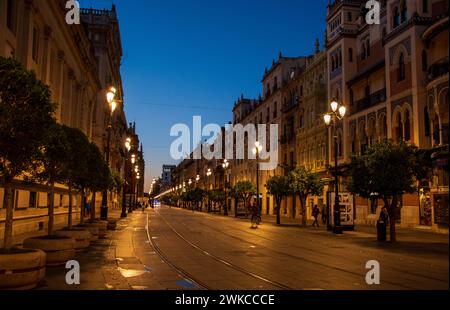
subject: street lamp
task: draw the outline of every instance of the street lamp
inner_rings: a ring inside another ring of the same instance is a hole
[[[127,182],[127,163],[128,155],[131,149],[131,138],[127,138],[125,144],[126,153],[125,160],[125,168],[124,166],[125,175],[124,173],[125,176],[123,184],[122,206],[121,218],[126,218],[127,216],[126,206],[127,198],[126,200]]]
[[[207,189],[211,189],[211,182],[210,177],[212,174],[212,172],[210,168],[208,168],[206,175],[208,179],[209,183],[208,186],[209,188]]]
[[[339,195],[338,162],[338,138],[337,133],[336,126],[339,121],[342,121],[345,116],[346,112],[346,108],[344,105],[340,105],[337,101],[333,100],[330,105],[332,112],[324,115],[324,121],[328,128],[331,124],[333,125],[334,139],[334,149],[335,171],[335,196],[333,216],[334,216],[334,224],[333,233],[338,234],[342,234],[343,230],[340,217],[341,215],[340,208]]]
[[[259,195],[259,156],[263,149],[263,148],[259,141],[257,141],[255,142],[255,146],[252,150],[253,154],[256,155],[256,174],[257,192],[257,206],[259,214],[260,216],[261,214],[261,209]]]
[[[226,171],[229,166],[229,163],[227,159],[226,158],[222,164],[223,169],[224,173],[224,184],[225,202],[225,206],[224,215],[227,216],[228,216],[228,210],[227,193],[227,178]]]
[[[106,95],[106,99],[109,105],[110,111],[108,122],[107,133],[106,159],[108,167],[110,166],[110,147],[111,141],[112,121],[113,115],[117,107],[117,103],[115,100],[115,98],[117,91],[114,87],[110,87]],[[102,194],[101,219],[106,220],[108,216],[108,191],[109,190],[105,189]]]

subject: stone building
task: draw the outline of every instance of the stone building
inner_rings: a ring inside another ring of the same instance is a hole
[[[292,71],[290,78],[282,88],[283,95],[282,118],[282,135],[280,141],[280,163],[286,176],[291,169],[302,166],[316,173],[320,174],[323,179],[327,178],[327,166],[328,162],[327,145],[327,131],[322,117],[326,110],[327,91],[326,86],[326,75],[327,69],[326,58],[326,52],[320,50],[318,39],[315,45],[315,53],[307,58],[304,66]],[[299,198],[289,197],[283,203],[282,213],[292,217],[301,217],[301,212]],[[326,197],[309,197],[307,204],[307,216],[311,219],[311,210],[316,203],[320,207],[326,203]]]
[[[107,129],[107,113],[106,91],[113,84],[120,92],[120,99],[123,99],[119,69],[121,51],[118,26],[115,9],[96,12],[83,10],[83,20],[94,14],[96,20],[109,16],[110,29],[104,33],[116,36],[116,39],[107,39],[110,45],[105,53],[93,30],[95,22],[91,24],[70,25],[66,23],[66,1],[52,0],[0,0],[0,56],[16,58],[25,68],[35,71],[38,78],[51,87],[51,99],[58,105],[55,116],[59,123],[82,130],[90,140],[95,142],[101,150],[105,150],[105,140]],[[22,183],[19,178],[15,183],[14,197],[15,217],[22,218],[15,226],[15,233],[45,228],[46,222],[48,196],[46,187],[37,184],[33,185]],[[56,223],[64,223],[67,216],[68,196],[67,188],[59,183],[56,187],[55,202]],[[124,143],[121,130],[113,130],[111,165],[120,174],[124,163],[122,156]],[[119,128],[126,123],[122,104],[116,111],[113,121],[113,128]],[[0,233],[1,231],[1,221],[4,217],[3,203],[3,190],[0,186]],[[78,197],[74,195],[74,217],[80,213],[77,209],[80,205]]]
[[[338,0],[329,4],[327,18],[328,102],[335,99],[347,107],[348,113],[338,130],[339,143],[338,156],[340,165],[348,163],[352,154],[361,153],[376,141],[389,138],[396,142],[403,141],[425,149],[447,145],[448,151],[448,1],[433,1],[397,0],[381,1],[381,20],[379,25],[368,25],[365,21],[364,1],[352,1]],[[421,194],[403,196],[399,220],[402,226],[432,225],[436,207],[431,198],[429,185],[421,185]],[[356,219],[361,222],[372,223],[376,221],[381,203],[375,196],[370,202],[357,198]],[[438,188],[448,195],[448,177],[440,176],[439,183],[430,187]],[[448,206],[446,220],[448,225]],[[330,149],[330,156],[334,155]]]
[[[268,69],[266,68],[263,76],[262,83],[263,96],[257,99],[247,99],[242,96],[235,104],[233,110],[233,125],[240,124],[244,127],[249,124],[254,124],[257,129],[258,124],[267,124],[267,130],[272,123],[278,125],[278,138],[280,141],[287,132],[282,131],[287,128],[283,122],[283,109],[284,95],[283,88],[292,75],[292,72],[297,71],[305,65],[307,57],[284,57],[280,52],[278,60],[272,60],[272,66]],[[257,165],[256,160],[249,159],[248,153],[252,151],[253,145],[249,145],[247,135],[244,138],[244,145],[245,155],[244,159],[234,159],[231,163],[230,173],[231,177],[230,182],[232,186],[241,181],[250,181],[256,185],[256,171]],[[281,165],[281,159],[283,154],[279,153],[279,166],[275,169],[271,171],[260,171],[259,177],[261,204],[263,214],[274,214],[274,198],[269,195],[264,185],[269,177],[278,174],[283,173],[284,169]],[[269,151],[269,135],[267,132],[265,146]]]

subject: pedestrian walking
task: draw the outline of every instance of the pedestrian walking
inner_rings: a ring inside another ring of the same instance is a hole
[[[313,227],[315,226],[319,227],[318,219],[319,215],[321,212],[316,204],[313,209],[312,214],[314,218],[314,221],[312,225]]]
[[[382,242],[386,241],[387,229],[387,224],[389,220],[389,215],[386,207],[383,207],[380,213],[379,220],[378,218],[377,225],[377,239]]]

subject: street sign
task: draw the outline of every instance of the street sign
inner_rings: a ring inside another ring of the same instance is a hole
[[[353,230],[354,228],[354,218],[355,212],[354,201],[354,197],[351,193],[347,192],[339,192],[339,202],[341,219],[341,226],[348,230],[348,229]],[[334,212],[335,192],[327,192],[327,203],[329,223],[328,226],[331,230],[334,226]]]

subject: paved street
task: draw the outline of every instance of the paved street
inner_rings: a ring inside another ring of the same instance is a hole
[[[257,229],[251,229],[249,221],[163,207],[155,211],[142,212],[138,211],[119,223],[117,230],[109,234],[107,239],[96,242],[87,252],[79,253],[77,258],[81,266],[81,285],[68,287],[65,283],[65,268],[48,269],[46,281],[39,289],[269,289],[304,289],[308,290],[327,289],[448,289],[448,236],[433,235],[421,232],[400,231],[398,245],[376,243],[374,234],[367,229],[363,232],[347,232],[342,236],[335,236],[323,229],[302,228],[291,226],[278,227],[270,223],[264,223]],[[368,286],[365,282],[365,263],[370,260],[378,260],[381,266],[381,286]]]

